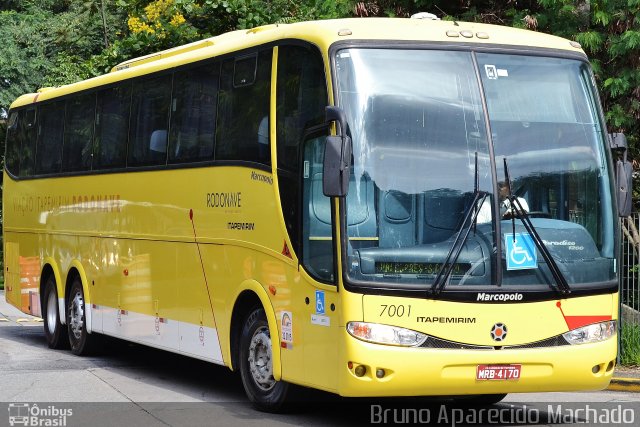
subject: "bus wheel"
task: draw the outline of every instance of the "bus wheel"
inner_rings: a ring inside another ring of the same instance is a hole
[[[286,401],[289,384],[283,381],[276,381],[273,376],[272,351],[272,342],[265,313],[262,308],[255,308],[245,320],[240,340],[240,373],[245,391],[249,399],[257,409],[268,412],[278,412]]]
[[[67,311],[66,315],[67,319],[68,334],[72,352],[77,355],[87,355],[92,353],[95,349],[97,344],[98,338],[95,334],[89,334],[86,327],[85,304],[84,294],[82,284],[78,276],[73,281],[69,295]]]
[[[54,277],[51,274],[46,281],[43,302],[43,319],[45,335],[49,348],[56,349],[61,349],[68,348],[69,342],[65,325],[61,324],[59,315],[57,289]]]

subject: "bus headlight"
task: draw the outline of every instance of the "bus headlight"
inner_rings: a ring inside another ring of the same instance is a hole
[[[419,332],[403,328],[388,325],[362,322],[349,322],[347,325],[347,330],[349,334],[358,339],[372,343],[399,346],[419,346],[425,342],[428,336]]]
[[[616,332],[616,321],[608,321],[604,322],[593,324],[572,330],[563,334],[564,339],[572,345],[579,344],[583,344],[603,341],[612,337]]]

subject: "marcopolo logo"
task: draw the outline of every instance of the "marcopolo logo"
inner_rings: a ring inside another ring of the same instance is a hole
[[[499,293],[495,294],[487,293],[477,293],[477,301],[498,301],[502,302],[511,301],[520,301],[524,298],[522,293]]]
[[[18,403],[12,403],[8,404],[9,420],[10,427],[19,425],[26,426],[41,426],[62,427],[67,425],[67,419],[73,415],[73,409],[67,408],[59,408],[53,405],[48,405],[42,408],[38,404]]]

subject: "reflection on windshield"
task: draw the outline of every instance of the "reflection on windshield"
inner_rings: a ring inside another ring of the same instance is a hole
[[[506,285],[548,285],[552,279],[544,259],[538,259],[535,248],[525,255],[528,262],[524,267],[510,265],[507,252],[513,249],[503,239],[515,230],[507,219],[508,206],[504,206],[504,194],[493,195],[493,178],[480,88],[472,58],[476,54],[487,105],[497,165],[497,188],[502,188],[502,158],[508,157],[514,194],[529,210],[532,222],[570,284],[608,281],[613,277],[613,222],[607,165],[589,70],[581,62],[564,59],[430,50],[374,49],[344,49],[337,52],[338,103],[346,111],[353,142],[353,171],[347,203],[347,274],[351,280],[423,288],[433,283],[436,274],[447,255],[468,211],[479,208],[478,220],[460,252],[447,283],[453,287],[460,285],[495,286],[500,275]],[[483,206],[471,206],[476,190],[489,193]],[[497,242],[502,244],[500,259],[495,261]],[[516,224],[515,233],[527,234],[521,224]],[[496,264],[503,270],[501,274],[492,271]],[[478,157],[477,178],[474,156]]]
[[[586,65],[578,61],[565,59],[489,54],[477,54],[491,124],[498,178],[504,175],[502,158],[508,158],[509,170],[515,194],[526,201],[532,217],[539,218],[536,225],[548,249],[563,269],[569,283],[603,282],[612,279],[614,251],[612,202],[610,196],[611,183],[608,176],[602,129],[597,114],[591,76]],[[531,273],[506,269],[503,283],[518,284],[531,280]]]
[[[351,275],[359,279],[421,284],[431,283],[449,251],[462,220],[471,207],[476,188],[476,154],[478,158],[477,178],[479,189],[491,193],[492,185],[488,145],[479,87],[470,52],[350,49],[339,51],[336,64],[340,91],[339,103],[347,113],[353,140],[354,163],[352,183],[347,201],[347,216]],[[457,281],[488,285],[491,281],[491,260],[494,253],[493,223],[479,224],[476,236],[467,240],[452,270],[452,278]]]

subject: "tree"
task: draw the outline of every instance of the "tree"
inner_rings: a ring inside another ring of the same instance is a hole
[[[315,19],[336,18],[350,14],[352,2],[345,0],[332,1],[328,0],[317,0],[297,2],[290,0],[272,0],[268,2],[247,0],[119,0],[118,3],[127,13],[128,36],[121,40],[111,49],[103,53],[112,58],[117,57],[123,61],[132,57],[154,52],[238,29],[247,29],[274,23],[287,23]]]

